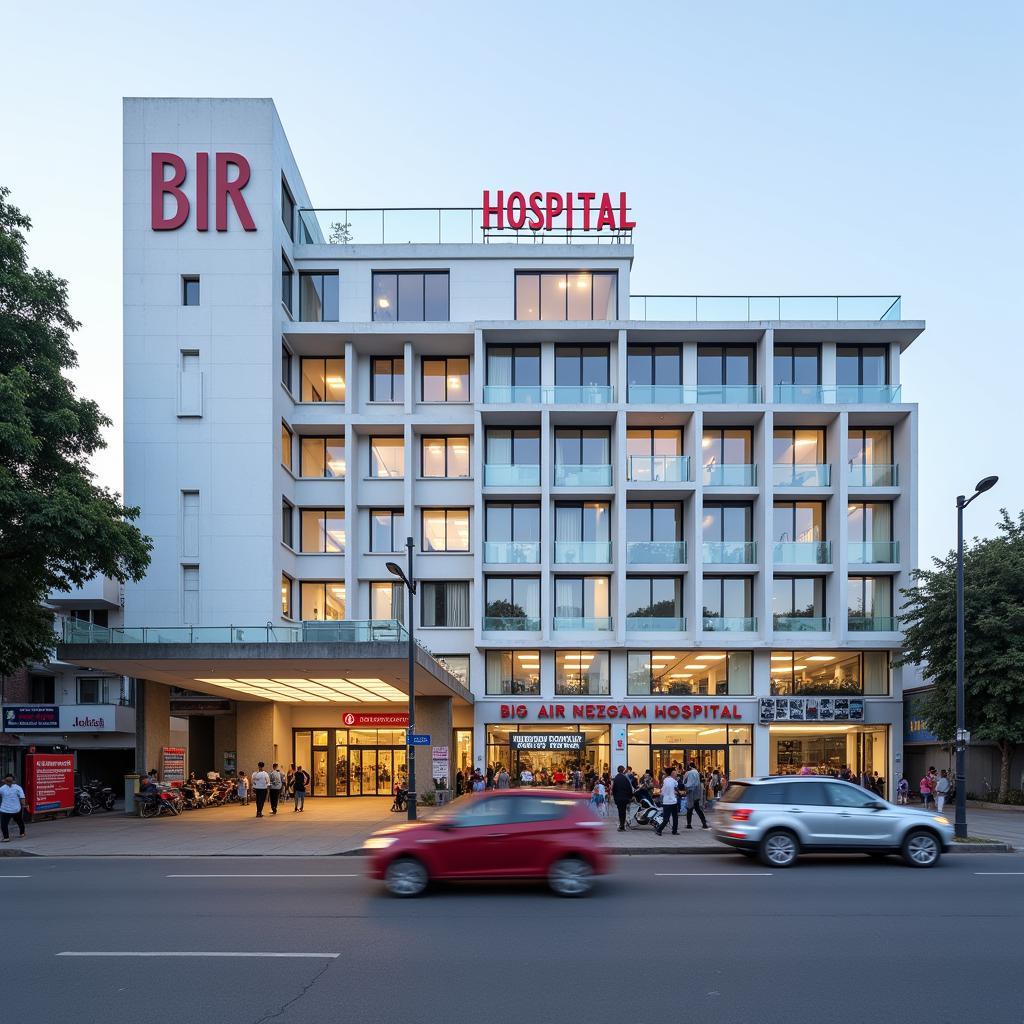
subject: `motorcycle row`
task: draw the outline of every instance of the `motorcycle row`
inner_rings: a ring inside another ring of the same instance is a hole
[[[161,814],[178,815],[184,811],[224,805],[238,800],[237,787],[233,780],[203,780],[191,778],[177,787],[154,781],[134,796],[139,814],[142,818],[153,818]]]
[[[89,815],[95,810],[113,811],[116,795],[113,789],[98,780],[94,779],[83,783],[81,787],[75,786],[74,813],[81,815]]]

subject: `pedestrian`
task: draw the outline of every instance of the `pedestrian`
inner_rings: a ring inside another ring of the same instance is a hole
[[[266,772],[264,762],[259,761],[256,772],[252,774],[251,785],[256,807],[256,818],[262,818],[264,808],[267,798],[270,781],[269,773]]]
[[[284,775],[279,769],[278,763],[274,763],[269,774],[269,798],[272,816],[278,813],[278,805],[284,785]]]
[[[13,774],[9,773],[4,776],[3,783],[0,787],[0,831],[4,843],[10,842],[9,825],[12,820],[18,825],[19,831],[18,838],[23,838],[25,834],[24,813],[26,802],[25,792],[16,782]]]
[[[936,808],[939,813],[943,812],[944,805],[948,796],[950,788],[950,781],[947,770],[943,769],[935,784],[934,792],[935,796]]]
[[[533,775],[528,767],[521,771],[520,776],[520,782],[521,786],[528,786],[533,784]]]
[[[721,794],[721,790],[722,778],[720,770],[716,765],[711,774],[710,779],[711,796],[713,800],[717,800]]]
[[[919,783],[919,790],[924,810],[928,809],[932,793],[932,778],[931,773],[932,769],[929,769],[929,772],[922,777]]]
[[[310,781],[308,773],[304,771],[301,765],[298,765],[293,776],[294,812],[302,812],[304,809],[304,802],[306,791]]]
[[[676,777],[676,768],[672,766],[662,782],[661,794],[662,804],[662,824],[654,830],[656,835],[661,836],[670,819],[672,823],[672,835],[678,835],[679,810],[678,795],[678,785]]]
[[[247,806],[249,802],[249,781],[244,771],[239,771],[236,786],[236,790],[239,801],[243,806]]]
[[[472,788],[473,792],[478,793],[483,792],[486,788],[486,780],[484,776],[478,769],[474,769]]]
[[[691,830],[693,813],[695,810],[705,830],[709,828],[702,806],[703,791],[704,783],[694,761],[690,761],[688,770],[684,776],[682,782],[683,788],[686,794],[686,828]]]
[[[503,766],[499,766],[499,770],[495,778],[494,783],[497,788],[502,790],[510,788],[511,782],[511,778],[508,772]]]
[[[597,814],[603,817],[607,817],[607,790],[602,780],[599,777],[595,782],[594,786],[592,790],[591,804]]]
[[[624,767],[620,765],[612,784],[612,797],[617,809],[619,821],[618,832],[625,832],[626,818],[629,805],[633,799],[634,785],[629,775]]]
[[[292,799],[294,792],[294,779],[296,771],[296,766],[291,764],[285,778],[284,796],[285,800]]]
[[[897,803],[901,805],[907,805],[909,801],[909,783],[904,774],[898,783],[897,792]]]

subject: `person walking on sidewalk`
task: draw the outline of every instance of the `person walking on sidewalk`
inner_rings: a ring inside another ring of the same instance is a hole
[[[921,797],[923,807],[926,811],[929,806],[933,788],[932,769],[922,777],[919,784],[919,790]]]
[[[703,801],[704,783],[695,763],[691,761],[688,770],[684,776],[682,783],[686,796],[686,829],[692,829],[692,818],[695,809],[704,829],[708,829],[709,827],[701,805]]]
[[[264,808],[267,798],[270,782],[269,773],[266,772],[264,762],[260,761],[258,764],[258,769],[252,776],[252,789],[255,800],[256,808],[256,818],[262,818]]]
[[[943,812],[944,805],[950,790],[950,781],[947,770],[943,768],[939,777],[934,784],[934,789],[936,808],[939,813]]]
[[[617,769],[617,773],[612,783],[612,797],[617,809],[619,822],[618,827],[619,832],[625,832],[626,818],[629,805],[633,799],[634,785],[624,767],[620,765]]]
[[[663,781],[661,790],[662,808],[662,824],[655,829],[655,834],[661,836],[670,819],[672,823],[672,835],[678,835],[679,809],[678,783],[676,776],[676,769],[673,765]]]
[[[13,774],[8,773],[0,786],[0,831],[4,843],[10,842],[9,826],[11,821],[18,825],[19,831],[19,838],[23,838],[25,834],[24,813],[26,802],[25,793],[21,786],[16,783]]]
[[[239,802],[244,806],[247,806],[249,801],[249,781],[244,771],[239,771],[236,783],[236,789]]]
[[[310,780],[309,775],[303,769],[301,765],[298,765],[293,776],[294,812],[300,812],[304,810],[304,801],[308,784]]]
[[[279,765],[275,762],[269,775],[269,797],[272,816],[278,814],[278,805],[284,785],[284,775],[279,769]]]
[[[296,766],[291,763],[285,778],[284,799],[289,800],[293,798],[294,790],[294,779],[296,771]]]

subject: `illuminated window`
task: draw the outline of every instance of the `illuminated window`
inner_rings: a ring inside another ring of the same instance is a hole
[[[293,580],[286,574],[282,574],[281,581],[281,613],[284,618],[293,618],[292,602],[293,598]]]
[[[516,320],[554,321],[577,320],[617,320],[617,273],[613,271],[592,272],[588,271],[566,272],[516,272]]]
[[[306,553],[336,553],[343,554],[345,550],[345,509],[302,509],[301,514],[301,552]]]
[[[346,473],[345,444],[344,437],[320,437],[302,436],[300,440],[301,452],[301,476],[306,477],[343,479]]]
[[[470,441],[468,436],[448,436],[446,437],[422,437],[421,442],[421,475],[426,478],[466,479],[470,476],[469,456],[470,452]]]
[[[287,425],[282,422],[281,429],[281,464],[288,470],[292,470],[292,456],[293,436],[292,432]]]
[[[536,650],[490,650],[486,652],[485,674],[487,695],[508,695],[539,696],[541,692],[540,685],[540,652]]]
[[[301,402],[344,402],[346,386],[344,357],[339,358],[305,358],[301,360],[302,381]]]
[[[465,552],[470,550],[469,525],[469,509],[423,509],[421,515],[422,548],[423,552]]]
[[[591,651],[576,650],[556,652],[555,694],[569,696],[598,695],[608,695],[610,682],[609,655],[608,651]]]
[[[342,620],[345,616],[345,586],[343,581],[313,582],[302,581],[300,586],[301,619],[306,621]]]
[[[469,388],[469,359],[465,357],[451,358],[423,358],[422,363],[422,383],[421,394],[423,402],[466,402],[470,401]]]
[[[392,479],[400,479],[404,477],[404,438],[395,436],[379,436],[370,438],[369,445],[370,457],[369,474],[371,478]]]
[[[379,322],[412,321],[447,321],[449,317],[449,272],[444,271],[374,272],[372,276],[372,319]]]

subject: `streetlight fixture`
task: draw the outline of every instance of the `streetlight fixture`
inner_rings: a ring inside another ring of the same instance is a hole
[[[408,536],[406,544],[408,563],[408,574],[394,561],[385,562],[387,570],[401,581],[408,591],[408,619],[407,623],[408,643],[408,716],[407,749],[408,780],[407,809],[408,821],[414,821],[417,817],[416,787],[415,778],[415,747],[411,740],[415,726],[414,683],[415,657],[414,636],[414,596],[416,592],[416,584],[413,573],[413,538]]]
[[[963,495],[957,496],[957,566],[956,589],[956,735],[955,752],[956,756],[955,827],[955,837],[962,839],[967,839],[965,761],[967,744],[969,740],[965,719],[964,644],[965,623],[964,596],[963,515],[964,509],[982,493],[991,489],[998,481],[998,476],[992,475],[984,478],[977,483],[973,494],[968,498]]]

